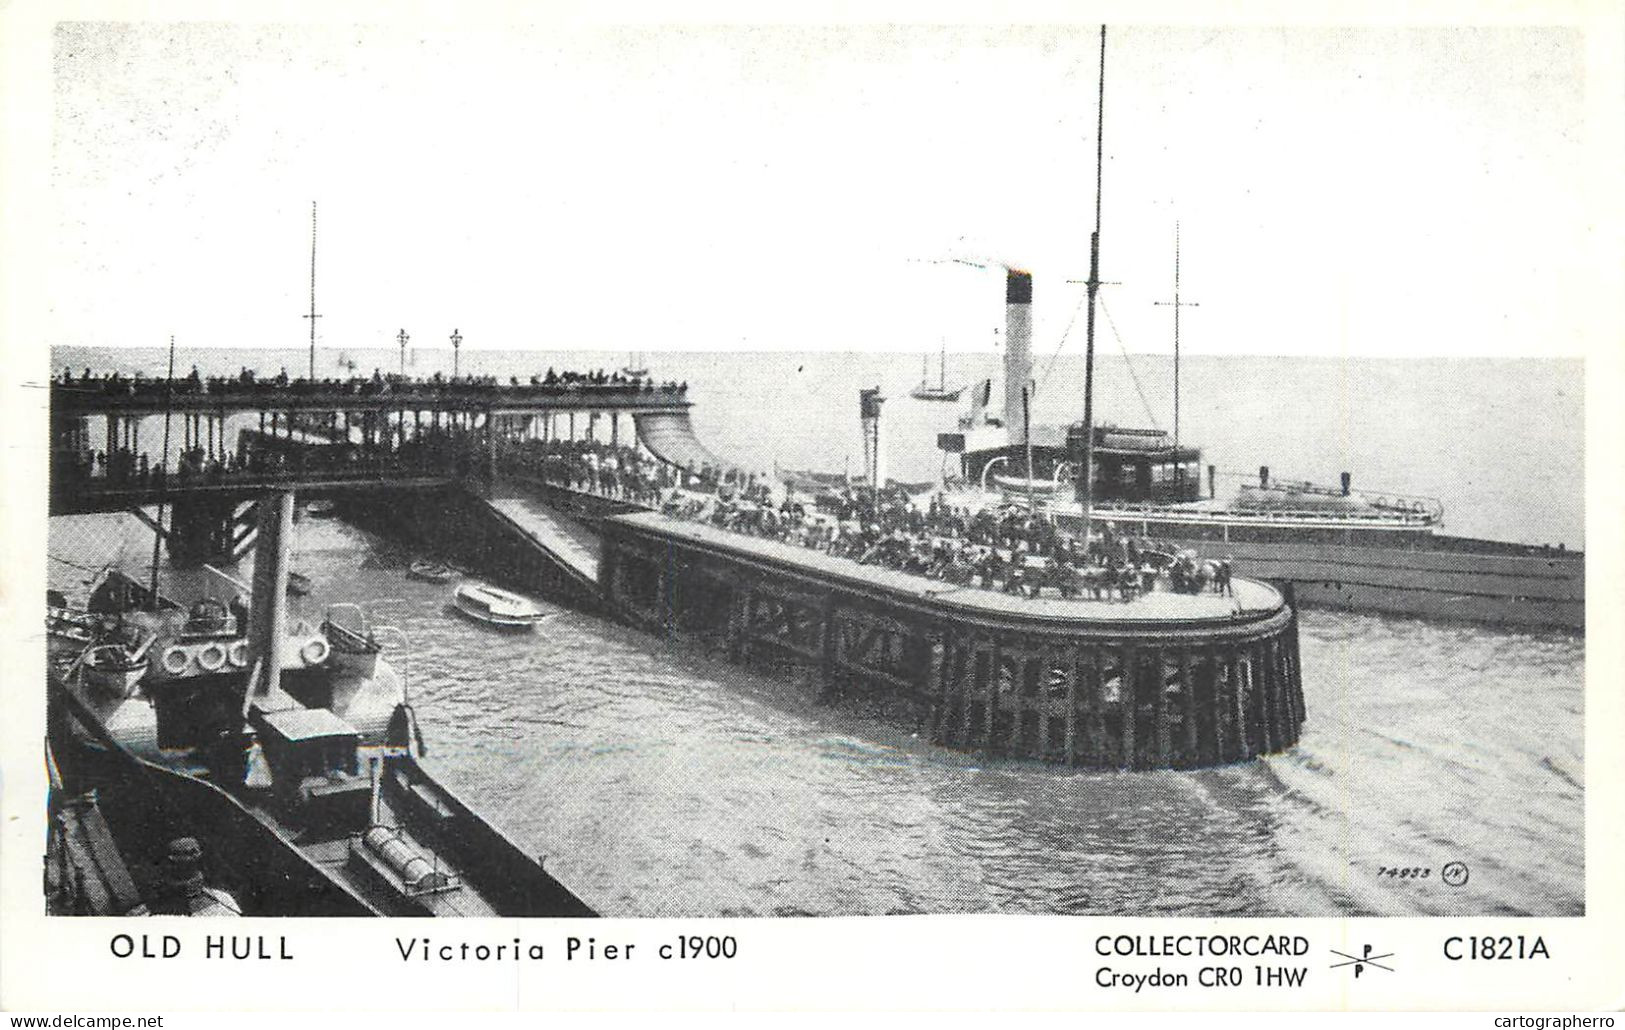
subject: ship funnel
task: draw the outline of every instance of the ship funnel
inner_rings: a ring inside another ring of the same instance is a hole
[[[881,431],[881,407],[885,399],[881,394],[880,387],[860,390],[860,418],[863,436],[865,472],[871,490],[878,492],[886,482],[887,471]]]
[[[1014,269],[1007,269],[1006,310],[1007,320],[1004,368],[1004,420],[1010,444],[1023,446],[1027,441],[1026,421],[1024,417],[1024,391],[1032,378],[1031,339],[1031,325],[1032,277],[1030,273]]]

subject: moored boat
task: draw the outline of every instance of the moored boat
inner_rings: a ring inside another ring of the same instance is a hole
[[[427,559],[416,559],[410,563],[407,574],[410,578],[422,580],[427,582],[442,583],[450,581],[456,574],[456,570],[446,563],[431,561]]]
[[[453,607],[465,616],[488,625],[509,629],[528,629],[544,619],[557,613],[559,609],[547,607],[525,597],[481,583],[465,583],[454,591]]]

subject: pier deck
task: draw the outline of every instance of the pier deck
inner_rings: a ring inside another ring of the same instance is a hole
[[[1065,625],[1075,629],[1164,626],[1175,628],[1197,624],[1228,623],[1279,612],[1285,602],[1279,592],[1265,583],[1238,578],[1233,583],[1234,597],[1210,593],[1191,595],[1158,590],[1127,601],[1086,598],[1063,599],[1050,587],[1046,596],[1034,598],[971,586],[960,586],[875,565],[861,565],[851,559],[649,512],[617,516],[616,521],[699,545],[801,569],[825,578],[931,601],[950,615],[1036,620]]]

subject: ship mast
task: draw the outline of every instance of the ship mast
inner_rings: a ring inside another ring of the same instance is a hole
[[[174,383],[175,338],[172,333],[169,340],[168,367],[165,395],[163,446],[159,465],[160,487],[154,538],[150,586],[148,601],[150,610],[158,611],[158,596],[159,564],[161,556],[160,546],[164,538],[163,523],[168,481],[167,463],[170,447],[171,414],[173,405]]]
[[[1083,443],[1077,483],[1077,496],[1080,503],[1083,542],[1086,548],[1090,537],[1093,446],[1093,382],[1096,310],[1096,298],[1100,284],[1099,265],[1102,186],[1104,91],[1106,27],[1102,25],[1100,39],[1100,66],[1097,117],[1097,169],[1095,216],[1095,227],[1091,237],[1090,275],[1086,285],[1088,302],[1086,330]]]
[[[1180,406],[1180,309],[1187,306],[1192,307],[1199,306],[1198,302],[1181,302],[1180,297],[1180,239],[1179,224],[1176,219],[1176,232],[1174,264],[1174,288],[1172,301],[1156,301],[1154,306],[1169,306],[1173,307],[1174,379],[1174,399],[1173,444],[1176,452],[1179,444]]]
[[[312,236],[310,278],[310,312],[305,316],[310,322],[309,379],[315,381],[315,355],[316,319],[323,316],[316,314],[315,295],[316,268],[317,218],[317,206],[315,201],[312,201]]]

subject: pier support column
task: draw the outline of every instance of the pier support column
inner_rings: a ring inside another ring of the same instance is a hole
[[[1299,735],[1298,729],[1299,725],[1293,693],[1293,678],[1290,674],[1288,650],[1284,643],[1277,639],[1270,642],[1275,676],[1277,703],[1282,729],[1283,747],[1291,747],[1297,743]]]
[[[1187,647],[1180,647],[1177,652],[1178,676],[1184,727],[1183,741],[1184,751],[1180,765],[1189,766],[1200,764],[1201,756],[1199,733],[1197,694],[1190,652]]]
[[[939,628],[927,635],[926,644],[930,658],[924,679],[922,694],[932,698],[928,724],[929,739],[936,740],[946,703],[946,688],[950,666],[951,646],[949,632]]]
[[[1226,662],[1229,682],[1228,698],[1234,718],[1236,749],[1235,756],[1238,760],[1248,758],[1254,753],[1253,744],[1254,738],[1248,723],[1247,686],[1244,675],[1244,667],[1239,649],[1230,654]]]
[[[1089,765],[1103,768],[1110,766],[1109,743],[1105,725],[1104,672],[1105,650],[1096,646],[1090,648],[1088,665],[1085,672],[1085,728],[1089,757]]]
[[[485,416],[485,423],[484,427],[486,448],[483,479],[483,485],[486,496],[490,496],[494,488],[496,477],[497,430],[494,416],[488,411]]]
[[[1300,727],[1307,719],[1306,706],[1302,690],[1302,672],[1298,636],[1297,613],[1294,607],[1291,630],[1286,635],[1286,649],[1288,673],[1291,695],[1294,707],[1296,720]]]
[[[987,688],[987,679],[991,669],[990,652],[979,636],[971,645],[968,657],[967,675],[962,682],[958,743],[961,748],[969,749],[974,743],[971,736],[974,704],[981,700],[981,691]]]
[[[1232,755],[1231,745],[1234,735],[1231,725],[1233,706],[1230,700],[1227,673],[1218,648],[1210,647],[1206,653],[1206,662],[1211,677],[1214,750],[1214,762],[1219,763],[1229,761]]]
[[[260,678],[251,687],[253,697],[268,697],[280,691],[280,650],[286,635],[286,594],[290,557],[294,494],[291,490],[265,494],[259,503],[255,569],[253,577],[248,634],[251,669],[256,662],[261,666]]]
[[[1171,712],[1168,698],[1167,675],[1164,649],[1151,650],[1150,658],[1151,684],[1155,691],[1157,767],[1162,768],[1170,767],[1172,760]]]
[[[1251,712],[1258,726],[1262,753],[1274,752],[1278,746],[1268,707],[1268,691],[1267,666],[1263,658],[1262,646],[1255,643],[1248,650],[1248,660],[1251,685]]]
[[[1078,765],[1077,761],[1079,686],[1079,679],[1082,673],[1080,647],[1075,644],[1066,656],[1067,670],[1065,702],[1066,706],[1065,715],[1064,746],[1067,765]]]
[[[730,660],[737,663],[746,661],[750,658],[754,613],[754,593],[748,586],[740,586],[734,592],[731,600],[727,646]]]
[[[985,703],[984,724],[981,745],[984,751],[991,753],[994,747],[997,719],[998,703],[1004,672],[1004,659],[1002,642],[999,636],[995,635],[992,641]]]
[[[839,633],[838,607],[834,593],[830,593],[824,599],[821,609],[820,643],[819,652],[821,659],[820,697],[829,698],[836,689],[840,642]]]
[[[1126,646],[1121,649],[1120,694],[1120,706],[1123,713],[1119,752],[1120,767],[1126,770],[1134,767],[1137,751],[1137,725],[1139,708],[1137,685],[1137,649],[1132,646]]]
[[[658,572],[656,607],[660,631],[664,635],[669,635],[673,629],[674,619],[673,595],[675,591],[674,578],[668,564],[662,563]]]

